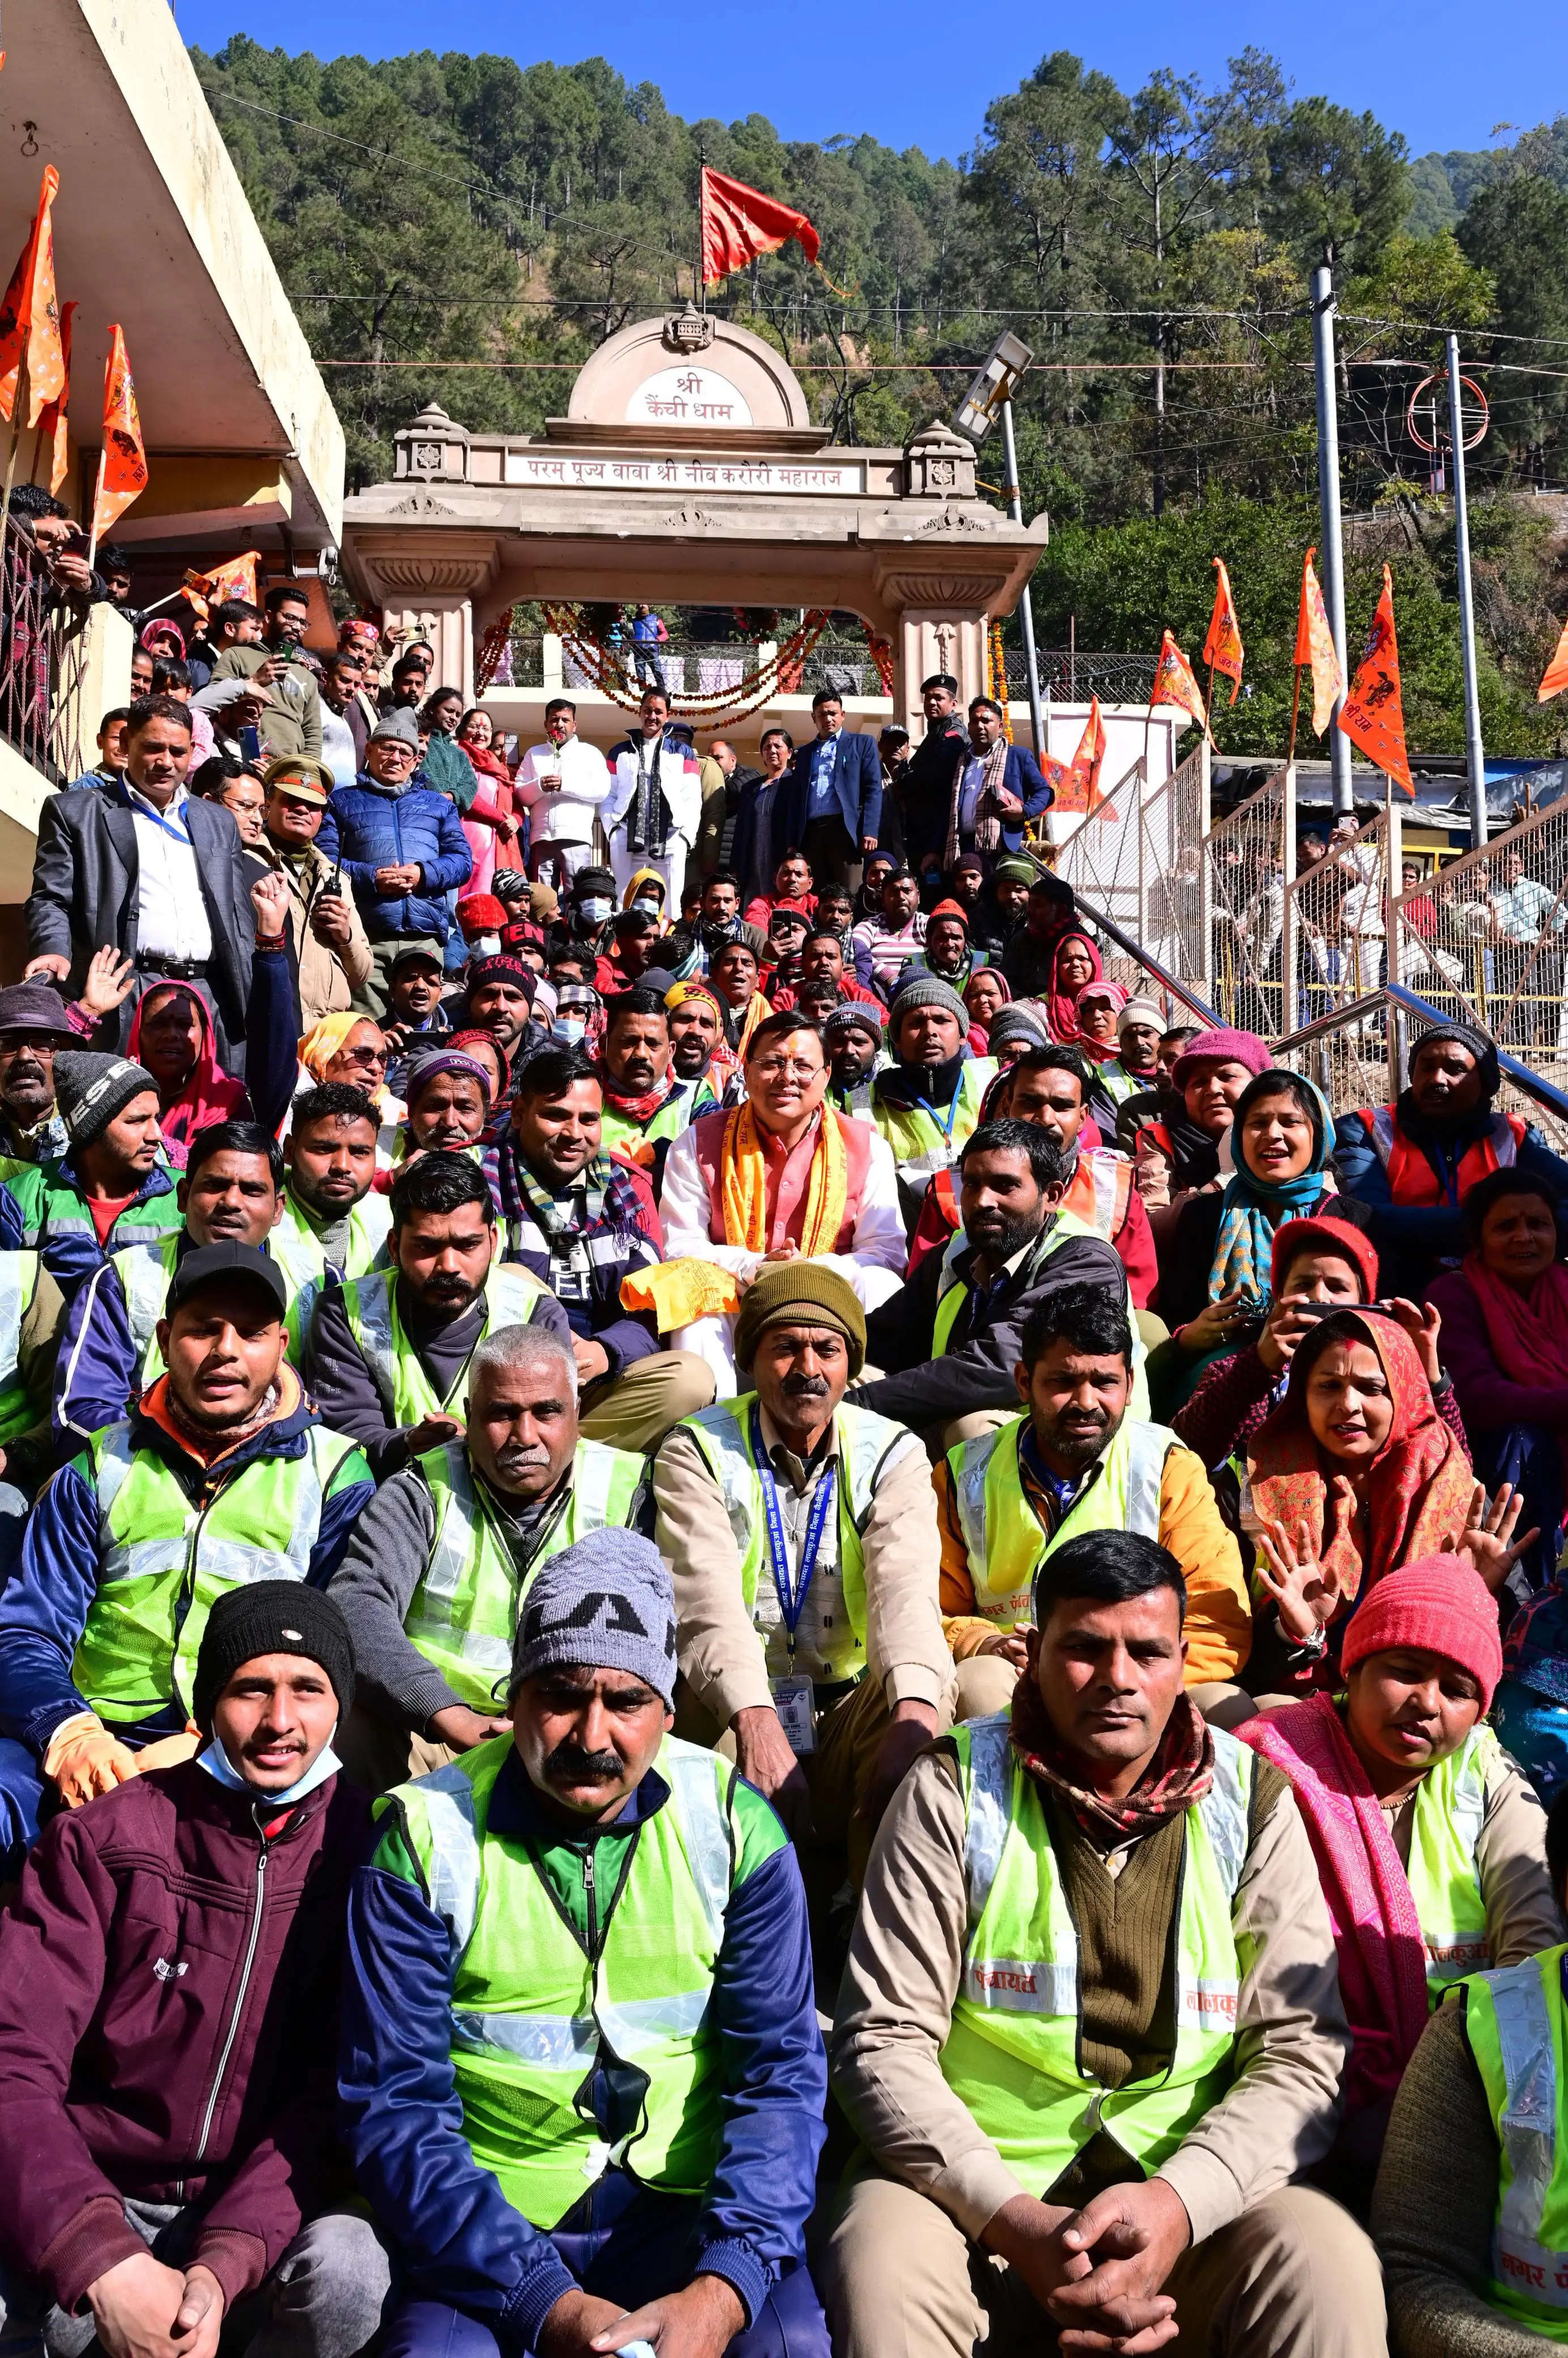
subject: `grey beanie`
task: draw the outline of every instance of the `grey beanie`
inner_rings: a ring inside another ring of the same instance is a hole
[[[72,1145],[83,1146],[97,1137],[134,1098],[148,1091],[157,1095],[157,1082],[144,1067],[124,1057],[91,1050],[65,1050],[55,1053],[54,1070],[57,1107]]]
[[[885,1020],[880,1009],[862,1000],[861,1001],[843,1001],[829,1012],[821,1026],[825,1038],[830,1041],[856,1030],[864,1030],[881,1042]]]
[[[1049,1033],[1044,1021],[1028,1003],[1015,1002],[1001,1007],[987,1027],[989,1044],[993,1053],[998,1043],[1011,1038],[1024,1039],[1033,1046],[1048,1045]]]
[[[528,1591],[515,1637],[508,1693],[531,1676],[548,1669],[565,1666],[616,1669],[643,1680],[670,1704],[676,1674],[675,1601],[671,1576],[653,1541],[631,1531],[608,1527],[589,1533],[542,1564]]]
[[[388,711],[379,719],[370,733],[370,741],[389,740],[403,742],[417,752],[419,739],[416,718],[409,707],[396,707]]]
[[[890,1034],[895,1037],[902,1018],[914,1008],[935,1006],[955,1016],[958,1020],[961,1039],[967,1039],[969,1028],[969,1015],[962,999],[952,987],[934,973],[918,970],[896,990],[891,1009],[889,1025]]]

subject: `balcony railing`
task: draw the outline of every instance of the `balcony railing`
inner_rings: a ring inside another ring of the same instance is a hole
[[[0,561],[0,735],[32,766],[59,781],[51,741],[56,653],[52,587],[30,538],[7,516]]]

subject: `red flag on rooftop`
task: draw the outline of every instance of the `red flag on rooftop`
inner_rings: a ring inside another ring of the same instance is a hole
[[[60,332],[64,375],[59,395],[41,411],[38,421],[40,447],[47,446],[50,452],[49,490],[57,494],[69,469],[69,445],[67,423],[69,396],[69,378],[72,335],[72,321],[77,304],[73,301],[64,306],[60,317]]]
[[[1537,692],[1539,702],[1548,700],[1568,687],[1568,622],[1565,622],[1554,653],[1542,677]]]
[[[1326,730],[1335,703],[1344,692],[1344,679],[1320,588],[1313,564],[1316,547],[1309,547],[1303,564],[1293,663],[1296,667],[1311,666],[1313,684],[1313,729],[1320,737]]]
[[[1155,707],[1163,704],[1174,706],[1187,712],[1194,722],[1207,731],[1204,701],[1189,663],[1176,644],[1169,628],[1162,634],[1150,704],[1151,714]]]
[[[1213,559],[1217,577],[1214,606],[1203,650],[1203,660],[1212,670],[1228,678],[1231,683],[1230,704],[1235,705],[1242,676],[1244,654],[1240,628],[1225,563],[1217,557]]]
[[[1375,765],[1393,779],[1413,799],[1414,790],[1407,757],[1390,568],[1384,564],[1382,590],[1360,665],[1338,719],[1338,726]]]
[[[813,224],[805,213],[703,165],[700,184],[700,222],[703,280],[706,285],[716,284],[762,254],[778,249],[793,238],[797,240],[810,263],[817,263],[820,241]]]
[[[92,520],[92,537],[94,545],[146,487],[148,473],[133,381],[121,328],[116,324],[111,328],[112,343],[105,372],[103,450]]]
[[[64,386],[65,368],[54,276],[51,207],[59,186],[59,175],[50,165],[43,172],[38,208],[0,307],[0,416],[9,421],[13,417],[20,370],[25,357],[29,384],[28,426],[37,426],[42,407],[57,398]]]
[[[1107,743],[1098,697],[1092,698],[1090,710],[1080,742],[1070,765],[1064,771],[1051,764],[1055,795],[1053,809],[1061,814],[1093,813],[1101,800],[1098,782]]]

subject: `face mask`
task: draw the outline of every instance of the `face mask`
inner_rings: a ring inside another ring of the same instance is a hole
[[[586,1035],[586,1022],[584,1019],[575,1016],[561,1016],[557,1019],[552,1027],[553,1036],[570,1044],[581,1044]]]
[[[288,1805],[304,1798],[339,1770],[341,1763],[333,1749],[332,1740],[338,1730],[335,1723],[331,1736],[306,1774],[288,1789],[264,1793],[253,1786],[232,1767],[220,1740],[214,1735],[199,1756],[199,1764],[221,1784],[233,1790],[252,1793],[258,1803]]]
[[[481,958],[499,954],[501,947],[500,936],[494,933],[480,934],[470,945],[470,957]]]
[[[661,914],[662,904],[657,897],[641,895],[633,899],[633,909],[652,914],[656,917]]]
[[[598,926],[606,922],[611,914],[611,902],[606,897],[595,895],[585,899],[579,905],[581,917],[589,925]]]

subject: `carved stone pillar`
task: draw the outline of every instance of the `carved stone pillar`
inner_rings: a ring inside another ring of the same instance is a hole
[[[383,610],[387,633],[403,633],[427,640],[435,649],[435,672],[428,685],[432,692],[438,686],[460,687],[466,705],[472,701],[475,654],[472,604],[469,598],[428,594],[422,596],[406,595],[405,602],[389,601]]]
[[[902,611],[895,640],[894,716],[918,742],[925,729],[920,689],[921,682],[935,673],[946,673],[957,678],[959,709],[986,690],[986,614],[983,607],[956,605],[941,607],[910,606]]]
[[[356,574],[381,605],[388,628],[408,628],[429,640],[436,651],[436,677],[430,684],[460,687],[466,703],[473,700],[475,644],[474,602],[494,581],[499,566],[494,533],[454,526],[445,521],[452,512],[427,492],[415,492],[393,514],[416,518],[429,528],[416,536],[388,530],[365,535],[356,552]]]

